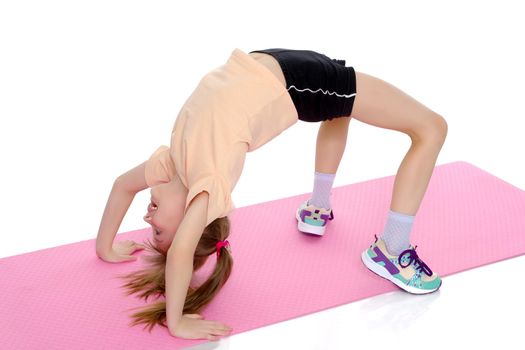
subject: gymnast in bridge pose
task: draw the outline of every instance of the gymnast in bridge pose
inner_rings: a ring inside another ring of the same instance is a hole
[[[227,215],[234,209],[231,194],[241,174],[246,154],[260,147],[300,120],[306,122],[320,122],[317,140],[313,191],[309,200],[299,203],[296,215],[298,231],[322,237],[331,220],[336,220],[330,200],[330,191],[345,148],[350,120],[354,118],[364,123],[405,133],[411,138],[412,143],[396,174],[390,208],[384,230],[361,254],[362,261],[371,271],[391,281],[407,292],[421,294],[437,291],[442,279],[419,258],[410,242],[410,231],[447,133],[447,124],[443,117],[383,80],[354,70],[345,60],[331,58],[315,51],[278,48],[245,52],[235,47],[226,63],[205,74],[193,92],[183,105],[174,123],[169,146],[161,146],[143,163],[118,177],[115,181],[102,218],[96,242],[96,252],[101,259],[112,263],[136,259],[131,253],[148,247],[154,254],[151,269],[130,274],[126,285],[130,293],[137,293],[146,298],[151,295],[164,295],[165,299],[133,315],[136,324],[143,323],[152,327],[156,324],[165,326],[173,336],[192,339],[202,338],[213,340],[230,333],[230,327],[218,321],[204,320],[198,312],[211,301],[229,277],[233,262],[228,240],[230,222]],[[131,241],[113,242],[119,226],[136,193],[151,187],[151,199],[144,220],[152,226],[152,239],[142,244]],[[214,253],[217,257],[215,268],[207,280],[198,286],[190,286],[192,274]]]

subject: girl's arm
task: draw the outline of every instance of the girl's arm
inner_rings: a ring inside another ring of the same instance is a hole
[[[185,215],[178,228],[168,252],[165,272],[166,294],[166,313],[168,329],[173,336],[189,339],[198,339],[203,338],[214,341],[220,335],[225,335],[230,332],[231,328],[219,322],[202,320],[200,315],[183,315],[183,308],[193,271],[193,256],[206,224],[208,200],[209,194],[204,191],[196,195],[190,203]]]
[[[113,262],[129,260],[130,256],[122,255],[122,253],[130,254],[139,247],[132,245],[125,245],[119,246],[119,252],[113,251],[113,240],[124,217],[136,193],[147,188],[145,177],[145,166],[146,162],[143,163],[121,175],[114,181],[101,221],[96,241],[96,252],[98,256],[104,260]]]

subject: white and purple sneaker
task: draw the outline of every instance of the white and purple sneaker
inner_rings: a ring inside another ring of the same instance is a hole
[[[442,283],[440,276],[431,270],[421,259],[416,252],[416,248],[411,245],[398,256],[390,255],[383,240],[375,235],[375,242],[367,249],[362,252],[361,257],[362,261],[367,268],[376,274],[390,281],[403,290],[412,294],[425,294],[434,292],[439,289]]]
[[[320,208],[308,203],[308,200],[302,203],[296,212],[296,218],[298,222],[297,226],[299,231],[306,233],[322,236],[324,234],[328,220],[333,220],[334,217],[332,209]]]

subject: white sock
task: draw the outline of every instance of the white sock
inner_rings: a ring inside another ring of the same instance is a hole
[[[388,252],[392,255],[399,255],[404,250],[409,248],[410,244],[410,234],[413,224],[415,216],[400,213],[389,210],[388,218],[384,230],[384,232],[381,237],[385,243]]]
[[[316,172],[314,174],[314,187],[311,198],[308,202],[314,206],[327,209],[331,209],[331,204],[330,199],[331,195],[331,191],[336,174],[333,174]]]

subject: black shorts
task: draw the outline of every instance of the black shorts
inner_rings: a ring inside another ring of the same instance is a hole
[[[299,119],[308,122],[318,122],[344,116],[350,116],[356,93],[356,77],[353,67],[345,67],[346,60],[332,59],[325,55],[311,50],[296,50],[280,48],[250,51],[271,54],[279,63],[286,81],[286,87],[298,112]]]

